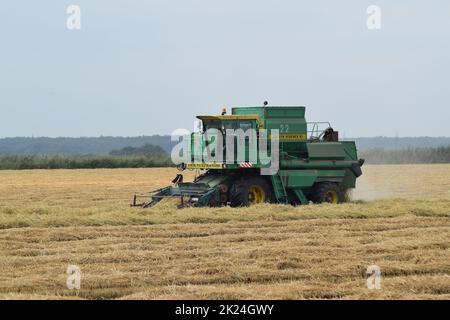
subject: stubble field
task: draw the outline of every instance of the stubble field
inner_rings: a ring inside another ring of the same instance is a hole
[[[351,203],[340,205],[317,205],[301,206],[267,205],[238,209],[227,208],[177,209],[174,203],[165,203],[153,209],[130,208],[131,194],[146,191],[167,185],[177,172],[173,169],[58,170],[0,171],[0,298],[172,299],[176,298],[249,299],[398,299],[405,298],[450,299],[450,165],[391,165],[387,166],[365,166]],[[366,283],[368,265],[379,265],[382,277],[381,290],[368,290]],[[69,290],[66,286],[68,264],[78,266],[82,273],[80,290]]]

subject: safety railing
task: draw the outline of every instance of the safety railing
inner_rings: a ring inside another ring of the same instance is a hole
[[[307,125],[307,134],[308,140],[318,140],[322,138],[323,133],[326,129],[331,127],[331,126],[330,122],[308,122]]]

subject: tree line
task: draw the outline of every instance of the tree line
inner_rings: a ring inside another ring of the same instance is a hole
[[[41,155],[37,154],[29,155],[8,155],[0,156],[0,169],[9,169],[13,170],[30,169],[84,169],[107,168],[137,168],[160,167],[165,167],[172,166],[173,164],[167,152],[160,147],[149,144],[139,147],[127,147],[117,150],[113,150],[107,155]]]
[[[446,163],[450,163],[450,146],[448,147],[426,148],[410,148],[399,150],[389,150],[378,148],[364,150],[358,154],[360,157],[366,159],[366,162],[370,164],[423,164]]]
[[[102,168],[136,168],[167,167],[174,166],[170,158],[169,154],[159,147],[150,145],[145,145],[138,148],[128,147],[118,150],[111,151],[109,155],[6,155],[0,156],[0,169],[9,169],[13,170],[30,169],[79,169]],[[439,147],[437,148],[412,148],[401,150],[388,150],[376,148],[359,152],[359,157],[366,159],[366,163],[373,164],[405,164],[450,163],[450,147]]]
[[[158,146],[169,153],[175,143],[169,135],[154,135],[150,136],[126,137],[113,137],[109,136],[95,137],[80,137],[76,138],[66,137],[48,138],[50,137],[28,137],[0,138],[0,155],[85,155],[89,154],[102,155],[107,155],[113,150],[119,150],[126,147],[137,148],[147,144]],[[379,148],[387,150],[396,149],[440,147],[445,147],[450,145],[450,137],[401,137],[397,138],[393,137],[369,137],[367,138],[349,138],[344,140],[355,140],[359,150],[366,150],[375,148]]]
[[[51,155],[17,155],[15,156],[0,156],[0,170],[5,169],[13,170],[34,169],[84,169],[107,168],[139,168],[164,167],[173,166],[172,162],[169,156],[165,155],[148,156],[115,156],[109,155],[103,156]]]

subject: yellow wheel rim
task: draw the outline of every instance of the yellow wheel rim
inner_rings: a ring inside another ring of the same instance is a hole
[[[338,202],[338,195],[336,191],[327,191],[325,195],[326,202],[334,204],[337,204]]]
[[[265,202],[265,193],[263,189],[259,186],[255,185],[249,188],[249,193],[248,195],[249,203],[252,204],[262,203]]]

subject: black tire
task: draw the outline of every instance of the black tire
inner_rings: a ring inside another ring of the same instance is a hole
[[[248,206],[255,202],[258,203],[252,196],[253,192],[252,191],[254,188],[258,189],[264,193],[264,199],[258,198],[262,202],[273,202],[273,196],[272,187],[267,180],[261,177],[247,177],[236,180],[230,189],[230,205],[233,207],[239,207]]]
[[[340,187],[336,183],[328,182],[321,183],[317,183],[313,189],[311,196],[311,200],[315,203],[340,203],[345,202],[345,194]]]

